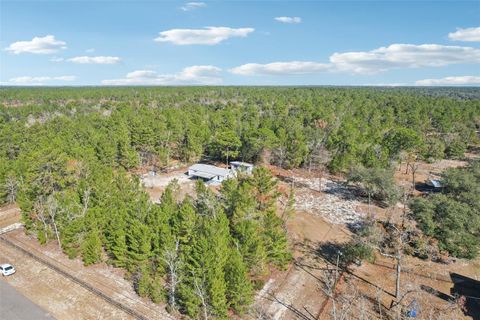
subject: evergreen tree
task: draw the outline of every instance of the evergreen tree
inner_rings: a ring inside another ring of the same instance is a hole
[[[85,265],[95,264],[101,260],[102,249],[102,245],[98,234],[98,230],[93,230],[88,233],[84,240],[82,244],[82,258]]]
[[[133,220],[129,225],[128,229],[127,227],[126,241],[128,249],[128,263],[127,265],[128,269],[133,270],[137,266],[145,264],[151,253],[151,234],[148,227],[143,224],[137,220]]]
[[[137,271],[135,275],[134,276],[134,287],[136,291],[141,297],[145,297],[150,295],[151,289],[151,284],[152,280],[149,268],[144,264],[140,266],[139,266]]]
[[[269,260],[279,267],[284,268],[292,258],[289,248],[286,232],[283,227],[283,221],[278,217],[274,211],[267,211],[264,217],[264,236],[265,244],[267,255]]]
[[[241,314],[245,312],[245,308],[253,302],[253,288],[251,282],[248,277],[248,271],[246,266],[243,261],[242,256],[237,248],[231,248],[229,258],[225,267],[225,276],[227,283],[227,296],[229,304],[235,311]]]

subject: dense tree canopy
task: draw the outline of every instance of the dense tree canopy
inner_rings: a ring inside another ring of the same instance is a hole
[[[87,88],[80,89],[0,88],[0,117],[3,151],[2,160],[13,159],[28,152],[32,142],[38,145],[56,144],[59,150],[75,158],[88,150],[88,157],[97,157],[102,163],[129,169],[141,163],[165,167],[173,159],[192,161],[204,156],[220,160],[235,159],[254,161],[261,159],[286,167],[311,166],[318,162],[326,162],[333,171],[346,171],[353,165],[361,164],[368,167],[387,167],[403,153],[413,152],[424,158],[461,157],[469,144],[477,139],[475,131],[480,124],[480,99],[450,98],[443,90],[433,91],[405,89],[331,88]],[[65,140],[76,145],[66,147]],[[35,134],[34,141],[26,139]]]

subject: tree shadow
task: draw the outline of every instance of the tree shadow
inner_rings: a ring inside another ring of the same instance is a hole
[[[480,281],[471,278],[455,273],[450,273],[450,277],[454,285],[451,289],[451,294],[454,296],[464,296],[465,298],[464,311],[465,315],[471,316],[475,320],[480,320]]]
[[[333,242],[327,241],[329,242],[325,242],[318,245],[315,251],[315,254],[331,264],[336,265],[336,262],[339,255],[344,251],[346,244],[339,243]]]
[[[451,302],[455,300],[455,297],[444,293],[437,290],[429,286],[421,284],[420,287],[423,291],[424,291],[441,299],[448,302]]]
[[[442,188],[435,188],[426,184],[427,183],[421,182],[416,182],[415,185],[415,190],[428,194],[429,193],[438,193],[442,191]]]

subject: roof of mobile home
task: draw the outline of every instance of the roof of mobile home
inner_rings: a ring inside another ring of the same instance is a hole
[[[216,176],[221,176],[225,177],[229,175],[230,174],[230,170],[222,168],[217,167],[212,165],[200,164],[194,164],[188,169],[195,172],[194,173],[195,175],[203,178],[210,179]]]

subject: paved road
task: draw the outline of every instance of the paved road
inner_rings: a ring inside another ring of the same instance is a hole
[[[46,312],[27,298],[17,291],[4,280],[0,279],[0,319],[11,320],[52,320],[55,319]]]

